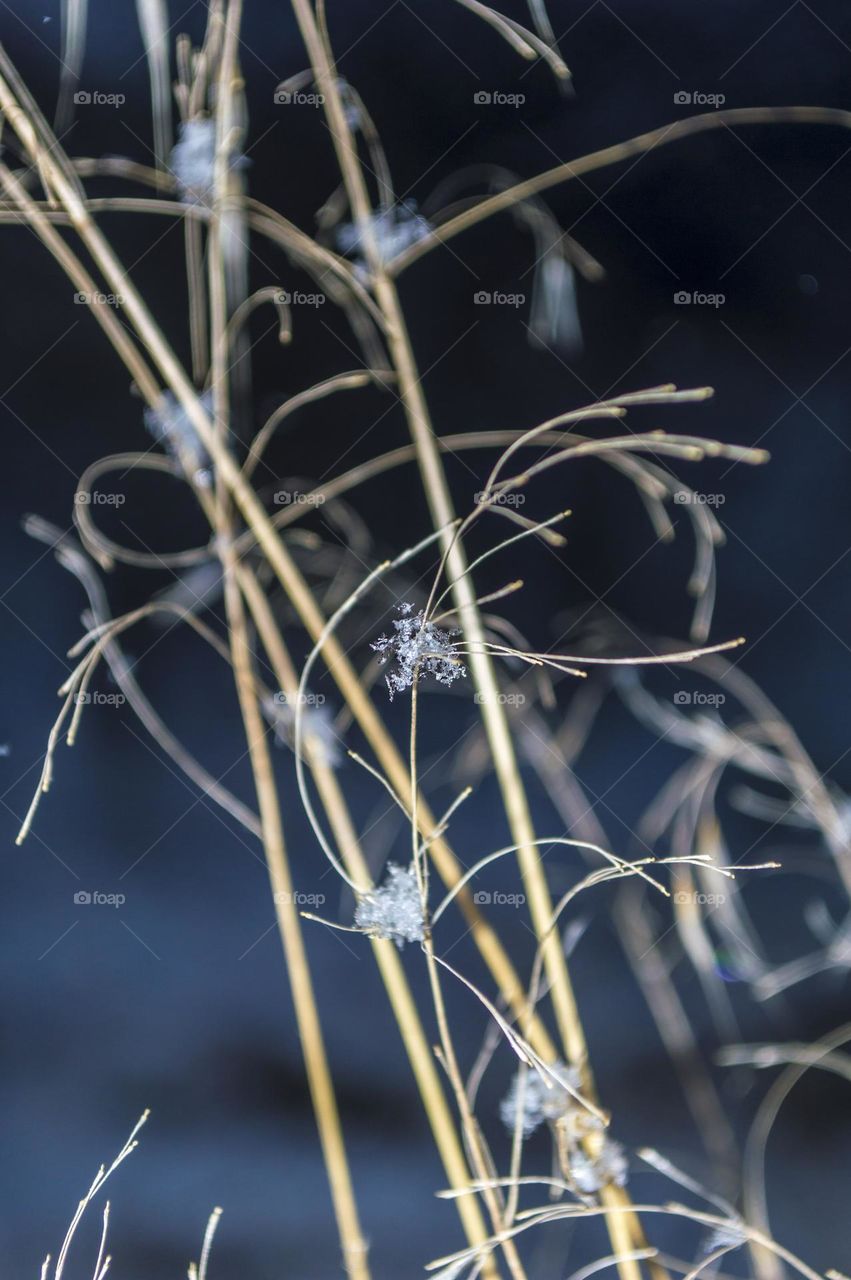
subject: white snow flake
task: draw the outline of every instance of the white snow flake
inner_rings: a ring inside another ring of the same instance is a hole
[[[405,203],[389,208],[380,209],[372,213],[370,223],[381,261],[386,265],[408,248],[431,234],[432,228],[430,223],[416,211],[412,205]],[[361,271],[365,270],[365,260],[363,240],[358,223],[346,223],[337,228],[337,244],[342,253],[356,255],[356,261]]]
[[[190,475],[200,486],[209,487],[211,460],[190,419],[171,391],[165,391],[163,397],[162,408],[157,410],[148,406],[144,411],[144,424],[149,433],[155,440],[164,445],[169,454],[178,461],[182,462],[181,451],[190,463]],[[200,400],[208,416],[212,414],[212,393],[208,391],[201,395]]]
[[[395,659],[395,665],[385,674],[391,701],[395,694],[412,686],[416,675],[432,675],[438,682],[447,686],[466,674],[466,669],[452,651],[453,638],[461,633],[458,629],[445,630],[426,620],[422,609],[414,615],[411,603],[404,603],[398,606],[400,617],[392,622],[396,634],[389,636],[383,635],[370,646],[381,655],[381,664]]]
[[[611,1184],[622,1187],[626,1185],[628,1174],[628,1165],[626,1155],[621,1144],[605,1137],[602,1146],[598,1154],[592,1158],[579,1147],[571,1153],[569,1166],[571,1174],[579,1190],[586,1194],[594,1194]]]
[[[355,923],[373,936],[394,940],[401,949],[405,942],[423,941],[424,935],[424,914],[414,865],[405,868],[390,862],[383,884],[360,898],[355,913]]]
[[[580,1089],[580,1075],[576,1069],[557,1061],[548,1068],[558,1079],[564,1082],[562,1086],[546,1081],[537,1071],[527,1070],[523,1093],[521,1128],[524,1137],[530,1136],[546,1121],[555,1121],[578,1105],[567,1086],[575,1090]],[[513,1078],[508,1091],[500,1106],[500,1115],[508,1131],[514,1133],[521,1085],[520,1070]]]

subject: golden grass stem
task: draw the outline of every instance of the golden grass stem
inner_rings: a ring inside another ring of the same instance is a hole
[[[239,562],[233,548],[233,525],[230,492],[217,483],[210,514],[216,533],[216,544],[224,574],[224,591],[233,669],[259,806],[263,843],[308,1080],[335,1211],[346,1273],[350,1280],[370,1280],[367,1246],[361,1229],[351,1174],[295,899],[273,767],[255,681],[244,604],[236,576]],[[212,215],[209,226],[208,277],[210,312],[211,380],[217,440],[226,453],[230,418],[230,391],[225,339],[228,317],[226,270],[222,249],[222,213],[230,194],[232,174],[228,150],[233,132],[233,92],[238,81],[237,44],[242,0],[230,0],[225,14],[216,98],[216,142]]]
[[[388,995],[447,1177],[454,1188],[466,1187],[470,1180],[469,1168],[438,1075],[431,1050],[397,950],[391,940],[371,939],[372,950]],[[333,769],[325,763],[316,751],[309,756],[311,771],[345,866],[351,878],[360,885],[371,885],[371,876],[343,794]],[[297,698],[299,683],[297,674],[264,592],[250,568],[241,564],[237,570],[238,581],[280,688],[291,698]],[[461,1197],[458,1203],[466,1206],[460,1216],[469,1244],[482,1245],[489,1236],[477,1202],[471,1197]]]
[[[283,946],[307,1075],[337,1218],[347,1275],[353,1280],[370,1280],[367,1247],[361,1230],[340,1121],[295,900],[293,884],[285,846],[277,789],[268,747],[267,732],[259,706],[242,599],[236,580],[236,561],[231,552],[224,550],[225,592],[233,668],[257,795],[265,850],[277,920]]]
[[[320,90],[340,169],[372,274],[377,300],[385,318],[386,335],[434,526],[442,531],[446,570],[464,634],[472,649],[470,664],[512,838],[519,848],[519,860],[534,929],[541,945],[556,1018],[567,1059],[580,1069],[586,1093],[593,1094],[587,1047],[558,933],[549,932],[553,903],[535,844],[534,828],[492,662],[484,647],[485,633],[461,540],[454,536],[455,513],[396,288],[385,269],[372,231],[370,202],[355,142],[342,103],[335,67],[308,0],[293,0],[293,6]],[[643,1241],[637,1221],[615,1215],[606,1219],[615,1252],[629,1255]],[[623,1280],[640,1280],[640,1267],[633,1261],[624,1261],[619,1268]],[[623,1192],[604,1191],[604,1198],[623,1204]],[[528,1035],[528,1018],[525,1010],[520,1028]]]

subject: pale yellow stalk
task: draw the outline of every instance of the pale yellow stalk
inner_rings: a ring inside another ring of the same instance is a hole
[[[566,1058],[580,1070],[585,1092],[594,1095],[586,1042],[559,935],[549,929],[553,906],[542,865],[535,846],[535,834],[507,718],[491,660],[485,649],[485,633],[462,541],[454,535],[455,515],[440,452],[429,416],[396,287],[385,269],[371,226],[372,209],[355,141],[343,106],[336,70],[309,0],[292,0],[323,102],[343,180],[366,254],[377,300],[384,316],[386,336],[435,529],[441,529],[447,575],[469,651],[469,663],[513,841],[518,847],[518,856],[534,929],[543,950],[544,965]],[[615,1214],[606,1221],[616,1252],[628,1255],[640,1241],[638,1222]],[[634,1260],[620,1263],[622,1280],[640,1280],[640,1268]],[[609,1186],[602,1194],[605,1201],[624,1204],[624,1192]]]

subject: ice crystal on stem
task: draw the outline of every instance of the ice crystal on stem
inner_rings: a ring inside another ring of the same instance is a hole
[[[200,116],[180,124],[178,141],[172,150],[169,161],[169,167],[175,178],[179,192],[183,199],[193,204],[210,204],[213,195],[215,176],[216,138],[216,122],[211,118]],[[244,169],[249,163],[242,154],[232,153],[227,157],[230,169]]]
[[[605,1137],[599,1151],[595,1156],[591,1156],[578,1146],[571,1154],[569,1164],[571,1175],[579,1191],[586,1194],[595,1194],[608,1185],[625,1186],[628,1178],[628,1165],[626,1155],[621,1144]]]
[[[523,1080],[523,1069],[517,1072],[500,1107],[501,1119],[512,1135],[518,1122],[518,1108],[521,1134],[526,1139],[546,1122],[558,1126],[567,1144],[569,1173],[578,1191],[586,1195],[594,1195],[607,1185],[625,1186],[627,1178],[627,1160],[622,1146],[604,1135],[600,1118],[588,1110],[576,1096],[582,1086],[579,1069],[558,1062],[549,1065],[547,1078],[537,1071],[527,1070]],[[592,1155],[583,1144],[591,1134],[594,1146]]]
[[[144,424],[150,435],[165,447],[169,454],[183,465],[185,459],[188,463],[188,474],[199,486],[208,487],[210,483],[211,459],[192,422],[172,392],[166,391],[163,395],[160,409],[146,407],[144,413]],[[213,413],[212,393],[208,391],[199,397],[208,417]]]
[[[521,1080],[521,1070],[514,1076],[508,1091],[500,1106],[500,1115],[507,1129],[513,1133],[516,1124],[519,1101],[522,1092],[521,1129],[524,1138],[530,1136],[546,1121],[555,1121],[565,1116],[573,1109],[579,1106],[569,1090],[577,1091],[580,1087],[580,1076],[578,1070],[557,1061],[548,1068],[562,1084],[546,1081],[537,1071],[527,1070],[525,1074],[525,1082]]]
[[[430,223],[408,202],[393,207],[380,209],[371,214],[370,224],[381,261],[386,265],[411,246],[428,236],[432,230]],[[362,272],[366,269],[363,239],[360,227],[355,223],[345,223],[337,229],[337,245],[343,253],[356,255],[356,265]]]
[[[458,629],[446,630],[427,620],[422,610],[415,614],[411,603],[404,603],[398,606],[400,617],[393,622],[395,634],[389,636],[383,635],[370,646],[381,655],[379,661],[383,664],[393,660],[394,666],[385,674],[391,701],[395,694],[411,687],[417,675],[431,674],[438,682],[447,686],[466,674],[466,669],[453,652],[453,638],[461,633]]]
[[[405,942],[423,941],[424,935],[424,913],[414,866],[404,867],[390,863],[383,884],[360,898],[355,913],[355,921],[358,926],[374,936],[395,941],[400,949]]]
[[[205,203],[213,189],[216,136],[216,127],[214,119],[199,117],[180,124],[179,139],[171,153],[169,165],[174,175],[181,195],[190,202]]]
[[[705,1239],[702,1245],[701,1252],[706,1257],[722,1249],[732,1249],[740,1247],[747,1242],[746,1233],[738,1223],[732,1221],[725,1226],[716,1227]]]

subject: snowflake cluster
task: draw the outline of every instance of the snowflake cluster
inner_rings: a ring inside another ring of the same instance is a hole
[[[370,223],[381,261],[386,265],[411,246],[430,235],[432,230],[431,224],[415,210],[414,206],[409,203],[402,203],[391,208],[377,210],[371,215]],[[366,269],[363,240],[360,227],[355,223],[345,223],[337,229],[337,245],[341,252],[353,255],[362,274]]]
[[[541,260],[536,277],[529,327],[530,337],[534,343],[575,355],[581,353],[583,345],[582,333],[578,309],[574,271],[561,253],[549,253]]]
[[[216,134],[215,120],[199,117],[182,123],[179,129],[179,139],[171,152],[169,166],[175,177],[181,196],[194,203],[205,203],[213,189]]]
[[[536,1071],[526,1070],[525,1082],[521,1082],[521,1071],[515,1075],[507,1093],[500,1106],[500,1115],[508,1131],[514,1133],[520,1096],[522,1090],[521,1130],[524,1137],[530,1136],[546,1121],[555,1121],[567,1115],[579,1105],[569,1090],[580,1090],[580,1076],[578,1070],[558,1062],[550,1065],[550,1071],[563,1084],[559,1085],[550,1080],[546,1080]]]
[[[399,692],[411,687],[417,674],[433,676],[438,682],[447,686],[466,674],[466,669],[453,652],[453,637],[460,634],[459,629],[445,630],[426,620],[422,610],[415,614],[410,603],[398,605],[399,618],[393,621],[395,635],[383,635],[370,646],[381,655],[379,661],[383,664],[393,660],[394,665],[386,674],[386,681],[391,699]]]
[[[628,1170],[626,1156],[621,1145],[602,1134],[603,1123],[578,1101],[575,1095],[582,1085],[579,1070],[558,1061],[549,1065],[550,1076],[546,1078],[536,1071],[528,1070],[521,1086],[521,1070],[516,1074],[500,1106],[501,1119],[510,1133],[514,1134],[522,1090],[522,1107],[520,1111],[520,1124],[523,1137],[527,1138],[545,1123],[558,1123],[567,1143],[569,1172],[580,1193],[592,1195],[611,1183],[620,1187],[626,1184]],[[591,1157],[583,1147],[583,1141],[590,1134],[595,1134],[596,1154]]]
[[[216,125],[214,120],[206,117],[197,117],[181,124],[179,130],[179,138],[170,155],[169,166],[175,178],[180,193],[184,200],[197,204],[208,204],[213,193],[216,149]],[[245,157],[237,154],[229,157],[230,168],[241,169],[249,164]]]
[[[189,463],[189,473],[196,483],[204,487],[209,487],[211,475],[211,460],[190,419],[171,391],[165,391],[162,406],[159,410],[146,406],[144,413],[144,424],[150,435],[165,447],[169,454],[182,464],[185,457]],[[212,393],[207,391],[200,398],[207,415],[212,415]]]
[[[570,1173],[579,1191],[590,1195],[598,1192],[608,1185],[625,1186],[628,1178],[628,1162],[622,1144],[605,1137],[598,1153],[593,1158],[578,1146],[571,1152],[569,1163]]]
[[[389,863],[383,884],[360,898],[355,911],[355,921],[358,926],[374,936],[395,941],[400,949],[405,942],[423,941],[424,935],[424,914],[414,865],[404,867]]]

